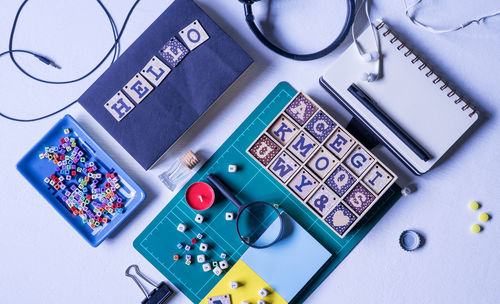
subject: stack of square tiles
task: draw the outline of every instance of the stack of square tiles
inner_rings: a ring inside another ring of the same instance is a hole
[[[343,238],[369,210],[396,180],[397,176],[372,154],[307,95],[299,92],[250,146],[247,151],[253,158],[284,186],[316,216],[340,237]]]

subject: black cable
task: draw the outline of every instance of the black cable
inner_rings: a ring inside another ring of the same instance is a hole
[[[44,83],[53,84],[67,84],[76,82],[82,80],[90,75],[100,68],[113,51],[113,54],[111,64],[119,57],[120,47],[119,41],[130,18],[134,10],[140,1],[141,0],[136,0],[128,12],[122,27],[120,31],[119,31],[111,15],[101,0],[96,0],[105,13],[109,21],[113,31],[114,42],[113,45],[100,62],[92,69],[87,73],[82,76],[75,79],[64,81],[54,81],[42,79],[35,76],[26,71],[16,60],[13,54],[18,52],[31,54],[44,63],[55,67],[59,67],[52,60],[44,56],[28,50],[16,50],[12,48],[15,30],[21,13],[28,0],[25,0],[19,8],[16,14],[11,31],[9,42],[9,50],[2,53],[0,53],[0,57],[9,53],[11,60],[18,69],[27,76],[34,80]],[[54,115],[66,109],[76,103],[76,100],[58,110],[43,116],[31,119],[20,119],[6,115],[0,112],[0,116],[13,121],[22,122],[31,122],[41,120]]]

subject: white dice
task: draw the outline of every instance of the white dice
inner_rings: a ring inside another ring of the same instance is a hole
[[[223,260],[224,259],[227,257],[227,254],[225,253],[221,253],[220,256]]]
[[[234,214],[230,212],[226,212],[225,217],[226,220],[228,221],[232,221],[234,218]]]
[[[202,266],[204,272],[207,272],[211,270],[212,269],[210,263],[204,263]]]
[[[200,223],[202,223],[204,219],[204,218],[201,214],[197,214],[195,218],[195,222]]]
[[[239,287],[239,283],[235,281],[231,281],[230,284],[230,288],[233,289],[237,289]]]
[[[204,243],[201,243],[199,247],[199,250],[203,252],[206,252],[208,249],[208,245]]]
[[[263,298],[267,296],[269,293],[265,288],[261,288],[258,292],[258,295]]]
[[[177,230],[180,232],[185,232],[186,230],[186,225],[182,224],[181,222],[177,227]]]
[[[222,271],[220,267],[218,266],[217,266],[213,269],[213,273],[218,276],[222,273]]]
[[[225,269],[228,268],[228,262],[225,260],[223,260],[219,262],[219,266],[221,269]]]
[[[201,254],[202,255],[197,255],[197,262],[199,263],[203,263],[207,260],[206,259],[205,255]]]
[[[228,166],[228,172],[233,173],[237,171],[238,167],[235,165],[232,164]]]
[[[257,304],[267,304],[267,302],[263,300],[258,300]]]

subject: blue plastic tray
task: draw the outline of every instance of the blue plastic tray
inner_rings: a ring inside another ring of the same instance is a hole
[[[76,121],[73,117],[67,115],[48,131],[48,133],[17,163],[17,169],[75,230],[93,247],[97,247],[114,230],[121,224],[146,197],[145,193],[139,186],[89,135]],[[117,173],[120,179],[121,188],[117,190],[124,200],[122,203],[125,209],[125,213],[113,215],[112,220],[97,229],[93,229],[83,222],[79,216],[75,216],[68,208],[62,199],[62,191],[57,191],[44,182],[44,178],[49,176],[54,173],[54,165],[45,159],[40,159],[39,154],[45,152],[44,147],[58,145],[60,139],[69,136],[77,138],[79,147],[84,150],[87,158],[91,161],[98,163],[98,171],[101,173]],[[69,135],[63,133],[66,128],[72,131]]]

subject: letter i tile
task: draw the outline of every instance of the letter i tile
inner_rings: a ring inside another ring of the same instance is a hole
[[[393,176],[386,171],[379,163],[376,163],[363,178],[363,182],[373,191],[378,194],[393,180]]]

